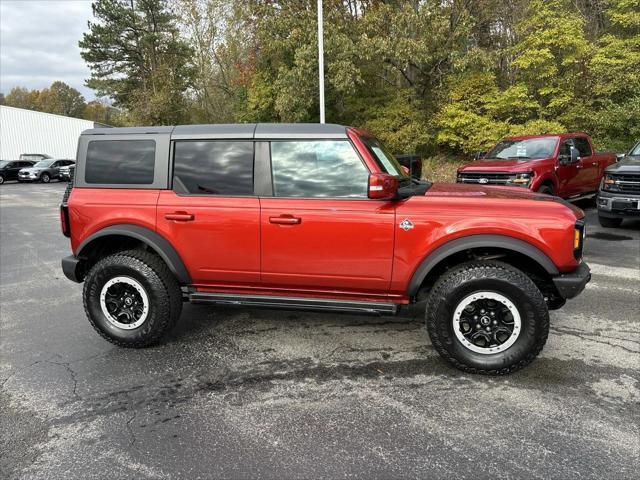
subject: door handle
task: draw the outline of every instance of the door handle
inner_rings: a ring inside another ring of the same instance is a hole
[[[580,169],[584,167],[582,165],[578,163],[576,166],[577,169]]]
[[[192,221],[194,220],[194,216],[195,215],[182,212],[177,212],[173,213],[168,213],[164,215],[165,219],[175,221],[179,221],[183,222]]]
[[[594,166],[597,166],[598,164],[598,162],[592,162],[593,167]]]
[[[269,222],[273,224],[290,225],[295,225],[300,224],[302,219],[298,217],[294,217],[290,215],[282,215],[277,217],[269,217]]]

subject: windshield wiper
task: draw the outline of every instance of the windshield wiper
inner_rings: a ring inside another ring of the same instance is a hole
[[[531,157],[525,156],[512,156],[508,157],[508,159],[531,159]]]

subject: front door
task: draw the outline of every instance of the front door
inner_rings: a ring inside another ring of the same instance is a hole
[[[579,159],[577,162],[561,164],[561,159],[571,159],[571,149],[575,147],[573,137],[563,141],[560,147],[556,168],[556,173],[559,184],[559,188],[556,194],[564,197],[568,197],[580,194],[582,191],[582,179],[580,178],[582,165]]]
[[[253,182],[253,141],[208,140],[204,141],[178,141],[174,142],[173,190],[160,191],[157,207],[157,231],[174,245],[186,266],[195,285],[236,288],[258,286],[260,278],[260,214],[259,199],[254,195]]]
[[[368,170],[350,142],[346,140],[301,140],[297,141],[271,141],[270,146],[273,189],[273,197],[261,197],[262,283],[265,288],[320,292],[384,294],[388,292],[391,277],[394,237],[395,207],[393,202],[367,199]]]

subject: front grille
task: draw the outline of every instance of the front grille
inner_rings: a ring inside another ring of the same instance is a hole
[[[457,180],[458,183],[477,183],[481,184],[504,185],[508,182],[513,175],[508,173],[491,173],[475,172],[471,173],[463,172],[458,175]],[[481,179],[485,179],[482,182]]]
[[[608,174],[618,187],[618,191],[622,192],[631,193],[640,193],[640,174]]]

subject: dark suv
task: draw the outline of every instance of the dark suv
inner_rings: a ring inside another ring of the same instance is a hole
[[[605,227],[619,227],[624,218],[640,218],[640,140],[619,162],[608,167],[601,182],[597,203],[598,207],[598,215],[600,224]]]
[[[549,309],[556,309],[581,292],[591,276],[582,256],[585,226],[583,211],[557,198],[511,187],[491,188],[479,185],[435,184],[411,178],[377,138],[359,128],[318,124],[240,124],[86,130],[80,137],[73,188],[67,190],[60,212],[63,233],[70,237],[73,254],[61,262],[66,277],[84,284],[84,306],[90,322],[99,334],[120,347],[142,347],[159,342],[180,318],[182,302],[353,312],[380,315],[420,312],[424,316],[434,348],[454,366],[469,372],[505,374],[529,364],[542,349],[549,331]]]
[[[9,180],[18,180],[18,173],[22,168],[29,167],[33,166],[35,162],[31,161],[24,160],[17,160],[13,161],[0,161],[0,185]]]
[[[48,183],[53,179],[58,179],[61,167],[75,164],[76,161],[64,159],[46,159],[38,162],[34,165],[30,167],[21,169],[18,175],[18,181],[40,181],[43,183]]]

